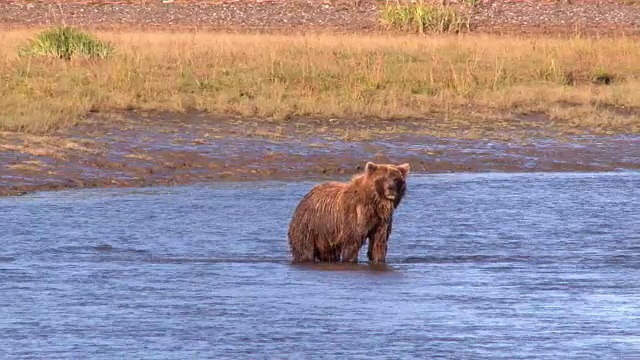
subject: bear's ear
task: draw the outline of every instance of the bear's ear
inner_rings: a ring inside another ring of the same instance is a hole
[[[397,166],[397,167],[400,171],[402,174],[404,178],[406,178],[410,171],[410,165],[409,163],[406,163],[402,164]]]
[[[372,162],[367,162],[365,166],[365,174],[370,175],[378,168],[378,166]]]

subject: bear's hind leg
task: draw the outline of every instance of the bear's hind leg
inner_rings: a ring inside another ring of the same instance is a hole
[[[313,262],[314,260],[314,254],[312,253],[310,254],[305,253],[301,254],[297,254],[293,255],[293,259],[292,262],[295,263],[302,263]]]
[[[301,263],[314,262],[315,252],[313,245],[308,241],[305,241],[308,239],[302,239],[302,241],[294,241],[290,242],[292,257],[292,263]]]

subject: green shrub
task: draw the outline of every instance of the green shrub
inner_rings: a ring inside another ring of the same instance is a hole
[[[397,29],[414,31],[421,33],[457,33],[465,30],[469,28],[469,18],[459,13],[456,9],[447,6],[426,4],[421,1],[414,3],[400,3],[399,1],[395,4],[390,4],[387,2],[382,9],[382,20],[387,24]]]
[[[43,31],[37,35],[35,40],[30,41],[29,44],[19,49],[19,56],[44,56],[58,58],[68,60],[75,56],[80,56],[88,58],[95,58],[104,59],[110,56],[114,49],[111,43],[102,41],[96,38],[92,35],[75,28],[66,26],[63,26]]]

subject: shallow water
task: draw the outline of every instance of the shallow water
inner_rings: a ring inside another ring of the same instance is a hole
[[[453,174],[410,177],[408,196],[396,214],[387,267],[351,266],[291,266],[286,243],[287,224],[294,206],[313,183],[268,182],[164,188],[68,191],[0,199],[0,244],[0,357],[4,359],[27,358],[143,358],[147,359],[236,358],[348,358],[553,359],[640,359],[640,173],[536,173],[530,174]]]

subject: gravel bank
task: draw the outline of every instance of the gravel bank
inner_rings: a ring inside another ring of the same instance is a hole
[[[378,18],[381,2],[374,0],[280,0],[263,1],[257,0],[213,1],[176,0],[166,3],[160,0],[152,1],[100,1],[84,2],[64,0],[55,3],[19,0],[5,3],[0,14],[0,26],[6,28],[42,26],[63,23],[92,28],[176,29],[187,29],[278,32],[326,30],[343,32],[369,32],[383,30]],[[452,4],[471,14],[471,22],[476,32],[505,33],[574,33],[606,35],[620,33],[635,36],[640,34],[640,1],[559,1],[481,1],[475,6]]]

